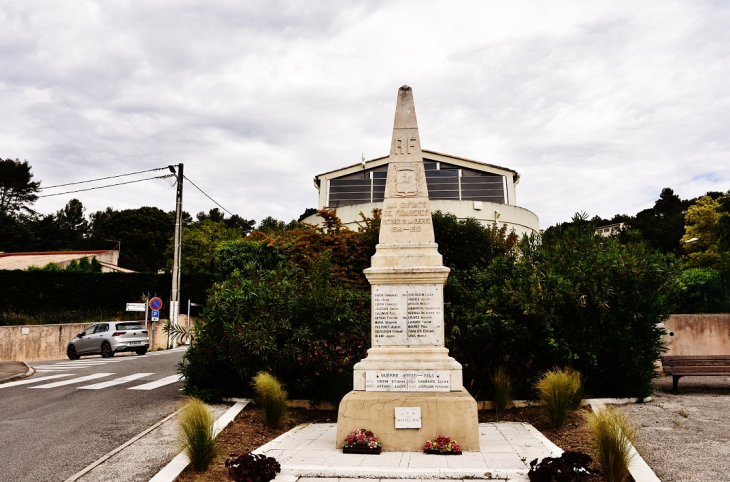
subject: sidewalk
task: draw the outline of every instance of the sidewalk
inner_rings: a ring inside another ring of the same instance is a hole
[[[277,476],[276,481],[285,482],[303,482],[357,478],[373,480],[392,479],[414,479],[499,480],[526,481],[530,461],[536,458],[561,455],[562,451],[529,424],[502,422],[479,424],[481,452],[468,452],[455,456],[428,455],[418,452],[384,452],[379,455],[360,455],[344,454],[336,446],[336,424],[314,424],[299,426],[253,452],[275,457],[281,464],[282,472]]]
[[[32,373],[30,367],[23,362],[11,361],[0,361],[0,383],[2,383],[21,378]]]

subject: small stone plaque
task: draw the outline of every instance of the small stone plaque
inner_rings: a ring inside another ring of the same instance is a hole
[[[27,328],[21,328],[21,335],[29,335],[30,333],[30,332],[29,328],[25,327]]]
[[[419,429],[421,428],[421,407],[395,407],[395,429],[408,429],[412,428]]]
[[[398,371],[372,370],[366,372],[366,391],[425,392],[450,392],[450,372],[445,370],[403,371]]]

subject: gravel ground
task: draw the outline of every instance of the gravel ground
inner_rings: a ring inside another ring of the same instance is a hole
[[[656,381],[656,389],[652,402],[618,407],[638,429],[636,448],[644,459],[663,482],[714,482],[730,480],[730,377],[685,377],[679,380],[679,394],[672,394],[672,376],[666,376]]]

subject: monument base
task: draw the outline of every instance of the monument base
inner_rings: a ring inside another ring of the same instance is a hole
[[[337,426],[337,448],[341,446],[347,435],[354,430],[363,428],[371,431],[382,441],[382,451],[399,451],[418,452],[423,451],[424,443],[439,436],[450,437],[458,442],[463,451],[479,451],[478,415],[476,400],[463,388],[461,392],[379,392],[351,391],[340,401]],[[395,407],[421,407],[421,429],[395,429]]]

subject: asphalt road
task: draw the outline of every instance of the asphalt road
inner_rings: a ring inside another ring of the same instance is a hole
[[[25,481],[63,481],[107,453],[179,408],[183,399],[181,381],[170,381],[178,378],[176,366],[184,354],[184,349],[153,352],[144,356],[121,354],[109,359],[98,357],[84,357],[76,361],[64,360],[28,363],[39,371],[21,384],[17,382],[0,385],[0,481],[16,482]],[[147,385],[157,381],[168,383],[161,386]],[[53,384],[64,381],[75,382],[59,386]],[[43,377],[56,377],[52,379],[38,380]]]

